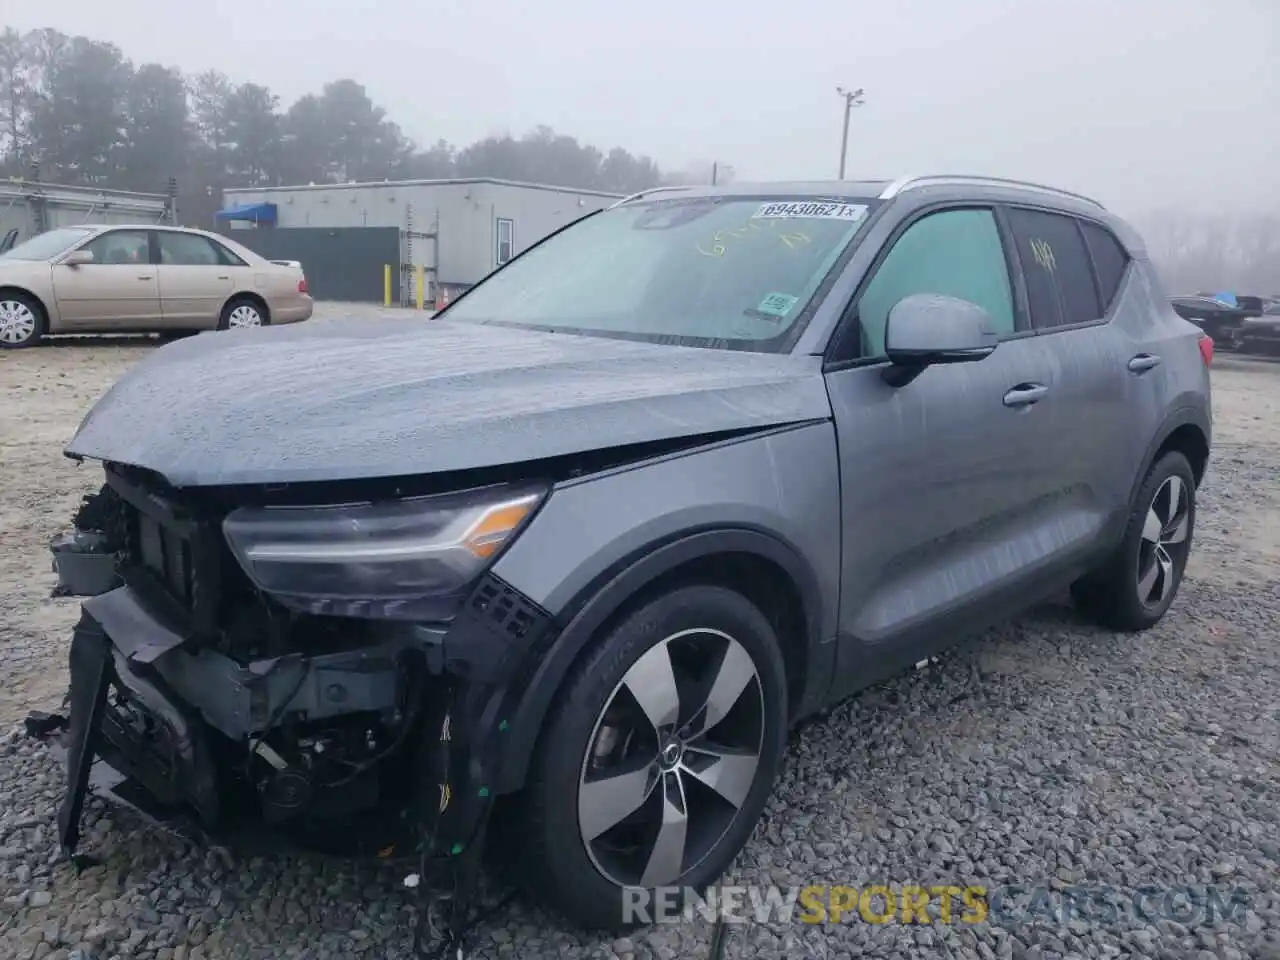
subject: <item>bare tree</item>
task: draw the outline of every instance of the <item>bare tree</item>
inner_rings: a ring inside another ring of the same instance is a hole
[[[1256,295],[1268,295],[1280,291],[1280,217],[1268,214],[1245,216],[1223,214],[1213,215],[1183,211],[1163,210],[1133,220],[1143,235],[1150,255],[1166,284],[1176,294],[1213,293],[1227,290]]]

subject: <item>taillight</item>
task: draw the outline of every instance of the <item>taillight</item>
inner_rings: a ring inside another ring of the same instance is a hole
[[[307,282],[304,276],[304,278],[298,281],[297,292],[300,294],[308,294]]]
[[[1199,349],[1204,365],[1207,367],[1211,366],[1214,354],[1214,341],[1209,335],[1202,333],[1199,339]]]

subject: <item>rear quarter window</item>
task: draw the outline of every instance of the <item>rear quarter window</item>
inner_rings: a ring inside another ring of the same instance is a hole
[[[1097,224],[1081,220],[1081,226],[1097,277],[1103,313],[1108,313],[1118,293],[1130,261],[1128,253],[1111,231]]]
[[[245,260],[227,247],[217,241],[210,241],[215,250],[221,265],[240,267],[248,266]]]

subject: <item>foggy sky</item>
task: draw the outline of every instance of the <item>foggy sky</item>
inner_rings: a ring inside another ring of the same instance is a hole
[[[615,145],[653,156],[664,168],[717,159],[733,165],[739,179],[834,178],[838,170],[842,105],[835,86],[865,87],[867,103],[852,114],[849,178],[932,172],[969,172],[1030,178],[1090,193],[1119,211],[1137,214],[1163,207],[1280,209],[1280,0],[685,0],[620,4],[594,0],[202,0],[59,0],[3,0],[3,24],[25,29],[47,26],[117,43],[134,62],[156,61],[194,73],[210,68],[273,88],[285,104],[337,77],[356,78],[419,145],[443,138],[461,145],[494,132],[520,134],[540,122],[604,148]]]

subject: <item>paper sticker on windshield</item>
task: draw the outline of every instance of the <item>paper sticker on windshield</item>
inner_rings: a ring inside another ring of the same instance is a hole
[[[755,312],[773,317],[782,318],[786,316],[798,301],[798,297],[780,293],[768,293],[758,305]]]
[[[764,203],[753,215],[752,219],[828,219],[850,221],[858,221],[866,217],[867,205],[819,201],[805,201],[801,202],[785,201]]]

